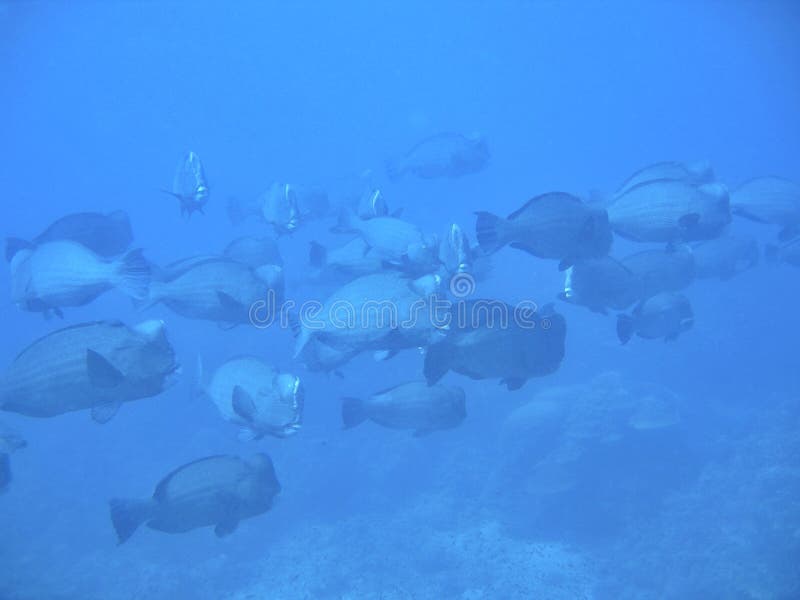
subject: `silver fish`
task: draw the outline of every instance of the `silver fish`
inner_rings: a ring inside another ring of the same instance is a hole
[[[761,223],[780,226],[779,241],[787,241],[800,234],[800,185],[792,181],[778,177],[762,177],[753,179],[742,184],[731,193],[731,209],[734,214]]]
[[[209,199],[209,190],[203,165],[198,155],[192,151],[188,151],[181,159],[176,169],[171,189],[169,193],[179,200],[182,216],[190,217],[195,212],[204,213],[204,208]]]
[[[439,133],[421,141],[403,155],[387,162],[387,175],[393,180],[409,175],[425,179],[459,177],[480,171],[487,166],[490,154],[486,139],[481,135],[466,136],[455,133]]]
[[[140,525],[145,524],[152,529],[168,533],[182,533],[202,527],[213,526],[217,537],[223,537],[234,532],[240,521],[265,513],[271,509],[275,496],[282,490],[269,455],[259,453],[248,459],[227,455],[212,456],[189,463],[174,470],[158,483],[152,498],[145,500],[113,499],[109,502],[111,517],[120,545],[128,540]]]
[[[277,235],[287,234],[296,230],[300,223],[301,217],[297,194],[293,185],[275,182],[267,190],[255,199],[248,201],[243,201],[233,198],[228,201],[228,213],[232,224],[238,224],[251,217],[271,226]]]
[[[140,250],[133,250],[120,259],[108,260],[102,258],[80,244],[69,241],[53,241],[17,252],[13,257],[10,265],[12,282],[12,299],[23,310],[41,312],[54,311],[60,314],[60,308],[86,305],[103,293],[116,288],[136,300],[146,296],[150,279],[150,267]]]
[[[640,302],[630,315],[621,314],[618,318],[617,327],[617,334],[622,344],[627,343],[634,333],[643,339],[663,339],[667,341],[675,340],[681,333],[689,330],[693,326],[694,318],[691,305],[686,297],[677,293],[664,292]]]
[[[82,324],[58,330],[37,340],[20,353],[0,380],[0,409],[35,417],[50,417],[78,410],[91,409],[92,417],[96,422],[105,423],[115,415],[122,403],[157,395],[174,382],[174,375],[178,370],[173,348],[167,339],[163,321],[146,321],[132,328],[114,320]]]
[[[505,219],[487,212],[478,212],[476,224],[477,241],[484,252],[493,253],[507,244],[541,258],[560,260],[560,269],[564,270],[577,260],[584,258],[595,258],[607,255],[612,243],[612,233],[605,210],[585,203],[575,196],[560,192],[552,192],[535,197]]]
[[[101,257],[108,258],[123,254],[130,246],[133,240],[133,235],[128,215],[123,211],[119,210],[108,214],[88,212],[67,215],[54,222],[43,232],[37,236],[30,242],[16,238],[8,238],[6,245],[6,259],[10,262],[16,252],[22,249],[31,248],[48,242],[65,240],[75,242],[82,245]]]
[[[297,432],[302,424],[304,400],[304,391],[299,378],[289,373],[283,373],[258,358],[247,356],[230,359],[216,369],[207,385],[203,387],[203,393],[211,399],[224,419],[243,428],[241,439],[259,439],[265,435],[287,437]]]
[[[719,237],[730,222],[731,218],[728,191],[722,184],[714,183],[697,186],[674,180],[657,180],[638,185],[617,198],[607,209],[610,222],[615,232],[626,239],[639,242],[669,243],[681,241],[697,241]]]
[[[453,386],[435,385],[429,386],[425,381],[419,382],[415,381],[398,385],[371,395],[365,399],[351,398],[344,398],[342,402],[342,418],[345,428],[350,428],[358,425],[367,419],[384,427],[395,429],[409,429],[419,436],[438,430],[454,428],[461,424],[466,416],[465,397],[463,389]]]

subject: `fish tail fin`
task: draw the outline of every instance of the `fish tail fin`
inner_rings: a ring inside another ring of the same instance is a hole
[[[241,199],[234,197],[230,197],[227,202],[227,212],[229,220],[233,225],[239,225],[250,215],[245,204]]]
[[[617,335],[620,341],[624,346],[631,338],[634,332],[634,320],[631,316],[623,314],[618,315],[616,330],[617,328]]]
[[[403,176],[404,172],[401,165],[399,161],[395,159],[389,159],[385,161],[385,167],[386,173],[388,177],[391,181],[397,181]]]
[[[501,237],[501,230],[503,219],[491,213],[484,211],[475,213],[477,217],[476,224],[476,233],[477,241],[482,251],[489,253],[495,252],[504,246],[505,244]]]
[[[447,358],[447,352],[441,344],[434,344],[428,348],[425,354],[424,365],[424,375],[428,385],[432,385],[436,383],[446,374],[449,369]]]
[[[25,240],[18,238],[11,237],[6,239],[5,254],[7,262],[10,262],[16,253],[24,249],[31,248],[32,244]]]
[[[342,400],[342,408],[341,410],[343,425],[345,429],[349,429],[358,425],[365,421],[367,417],[363,402],[360,399],[351,397],[344,397]]]
[[[357,217],[353,212],[353,211],[347,208],[342,208],[338,215],[337,224],[329,230],[334,233],[352,233],[357,231],[355,224]]]
[[[778,264],[779,246],[772,244],[766,244],[764,248],[764,255],[765,261],[769,264]]]
[[[152,511],[152,500],[146,500],[112,499],[109,503],[112,523],[116,532],[119,544],[123,543],[129,539],[140,525],[150,518]]]
[[[309,253],[309,265],[316,268],[323,268],[327,262],[327,249],[319,243],[312,241]]]
[[[116,271],[117,280],[116,283],[118,288],[124,293],[136,300],[145,300],[148,296],[151,279],[151,268],[149,263],[144,256],[141,249],[136,249],[127,253],[118,263],[118,267]]]

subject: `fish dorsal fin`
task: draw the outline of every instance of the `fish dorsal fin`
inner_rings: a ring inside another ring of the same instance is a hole
[[[153,498],[158,501],[162,501],[167,499],[168,486],[173,477],[185,469],[193,466],[198,463],[213,459],[227,459],[232,457],[228,455],[219,454],[206,457],[192,461],[174,469],[163,478],[157,485],[154,491]]]
[[[550,192],[533,197],[522,206],[522,207],[508,215],[507,220],[513,220],[517,218],[522,214],[528,211],[530,208],[539,203],[547,200],[582,204],[582,201],[577,197],[565,192]]]

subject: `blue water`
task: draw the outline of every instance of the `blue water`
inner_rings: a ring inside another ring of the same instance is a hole
[[[695,311],[695,327],[672,344],[639,340],[620,346],[612,319],[559,303],[568,322],[567,353],[559,371],[509,393],[494,380],[475,381],[450,373],[445,380],[466,390],[468,417],[460,428],[419,438],[372,424],[342,431],[339,397],[360,396],[420,376],[422,361],[417,352],[405,352],[383,364],[365,354],[343,368],[343,378],[307,372],[293,360],[293,333],[277,327],[223,330],[214,323],[184,319],[160,305],[140,313],[122,294],[107,294],[87,306],[67,310],[63,325],[99,319],[163,319],[185,371],[181,381],[156,398],[129,403],[107,425],[95,425],[84,411],[41,420],[3,412],[1,419],[28,439],[28,447],[11,456],[14,480],[0,499],[0,599],[232,598],[800,598],[800,394],[796,268],[764,264],[728,282],[698,281],[687,291]],[[507,214],[536,194],[557,189],[585,196],[591,189],[614,190],[633,170],[656,161],[709,159],[720,181],[733,185],[766,173],[800,180],[800,10],[796,2],[425,2],[383,3],[44,2],[0,2],[0,234],[30,238],[66,212],[124,209],[131,216],[136,242],[156,264],[222,249],[233,237],[267,230],[255,221],[235,228],[224,209],[228,197],[254,197],[276,180],[321,186],[331,192],[369,169],[391,204],[426,231],[440,232],[456,221],[474,238],[475,210]],[[118,547],[106,506],[110,497],[147,497],[166,472],[205,455],[270,453],[283,489],[272,511],[242,523],[233,535],[219,540],[209,528],[171,536],[144,528]],[[209,401],[193,394],[196,356],[211,366],[246,352],[302,377],[307,392],[303,430],[291,438],[241,442]],[[455,179],[386,181],[384,161],[438,131],[482,132],[492,148],[490,165],[479,173]],[[678,430],[642,439],[618,438],[612,401],[598,390],[598,378],[665,385],[680,398],[681,420]],[[492,276],[479,284],[481,296],[550,303],[564,283],[554,264],[506,248],[493,257]],[[204,214],[182,220],[175,200],[164,194],[180,156],[190,148],[202,157],[213,194]],[[541,446],[580,454],[576,493],[535,494],[530,466]],[[63,323],[19,311],[8,298],[0,304],[0,365],[9,364],[24,346]],[[291,286],[305,281],[309,241],[339,243],[323,219],[279,240]],[[552,396],[568,415],[552,432],[513,420],[516,409]],[[775,229],[735,218],[731,229],[773,242]],[[623,255],[637,247],[616,239],[613,253]],[[8,269],[0,269],[0,290],[10,290]]]

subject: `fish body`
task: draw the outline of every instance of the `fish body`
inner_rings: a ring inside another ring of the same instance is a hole
[[[653,296],[661,292],[678,291],[686,288],[695,280],[696,268],[694,253],[690,247],[685,245],[676,245],[666,249],[649,249],[638,252],[621,259],[621,263],[636,277],[638,285],[638,299],[645,299]]]
[[[691,305],[686,297],[677,293],[663,292],[639,303],[631,315],[619,315],[617,325],[617,331],[620,341],[624,344],[628,342],[634,333],[643,339],[663,339],[667,341],[675,340],[681,333],[689,330],[693,326],[694,318]]]
[[[173,277],[166,281],[154,281],[151,286],[148,305],[162,303],[178,314],[188,318],[208,320],[229,324],[242,324],[251,322],[251,311],[256,303],[268,303],[270,293],[276,305],[283,301],[283,269],[274,265],[267,265],[254,269],[243,263],[224,258],[216,257],[189,264],[185,270],[172,271]]]
[[[767,245],[765,249],[765,257],[769,262],[776,263],[784,263],[796,267],[800,267],[800,238],[794,240],[778,246],[774,245]]]
[[[179,200],[182,216],[190,217],[195,212],[204,213],[204,209],[209,199],[209,190],[203,165],[198,155],[192,151],[188,151],[181,159],[176,169],[171,189],[169,193]]]
[[[428,384],[435,384],[450,370],[474,379],[498,379],[510,390],[520,389],[529,378],[547,375],[557,371],[565,352],[566,323],[564,317],[548,307],[532,315],[527,315],[522,321],[515,308],[498,301],[475,300],[456,304],[454,311],[463,311],[453,315],[453,320],[444,339],[430,346],[425,355],[424,372]]]
[[[618,189],[615,194],[616,197],[621,196],[640,184],[660,180],[668,180],[682,182],[692,185],[700,185],[713,182],[715,177],[713,169],[707,161],[684,162],[680,161],[663,161],[646,166],[633,173]]]
[[[477,216],[476,231],[478,243],[484,252],[493,253],[507,244],[541,258],[559,260],[563,271],[577,260],[585,258],[596,258],[608,255],[612,242],[612,232],[605,210],[585,203],[575,196],[561,192],[552,192],[535,197],[505,219],[487,212],[479,212]]]
[[[713,240],[699,243],[692,247],[692,252],[696,266],[696,274],[699,279],[712,279],[728,280],[736,275],[756,266],[759,262],[760,256],[759,246],[755,239],[748,237],[725,235]]]
[[[414,280],[393,272],[384,272],[358,278],[335,291],[313,314],[301,315],[298,326],[295,357],[300,356],[309,340],[315,339],[337,350],[350,351],[380,350],[397,351],[402,349],[425,346],[442,335],[435,322],[430,303],[441,279],[436,276],[423,277]]]
[[[423,179],[446,178],[454,178],[478,172],[487,166],[490,156],[488,145],[483,136],[466,136],[455,133],[440,133],[421,141],[403,155],[387,163],[387,172],[391,180],[410,175]]]
[[[29,242],[15,238],[8,239],[6,246],[6,257],[9,262],[19,250],[55,241],[71,241],[81,245],[103,258],[110,258],[123,254],[132,244],[133,236],[129,218],[124,211],[119,210],[108,214],[89,212],[66,215],[54,222],[43,232]]]
[[[175,381],[173,376],[178,370],[174,350],[167,339],[162,321],[146,321],[132,328],[115,321],[101,321],[77,325],[55,331],[37,340],[20,353],[8,368],[0,381],[0,409],[33,417],[50,417],[78,410],[90,409],[94,420],[103,424],[115,415],[121,403],[158,395]]]
[[[564,291],[559,296],[562,300],[572,303],[585,306],[594,311],[605,314],[607,309],[622,310],[627,308],[639,299],[639,290],[637,277],[624,264],[610,257],[604,257],[596,259],[586,259],[577,262],[566,271]]]
[[[697,186],[674,180],[658,180],[644,183],[630,189],[616,199],[607,209],[610,222],[615,232],[626,239],[638,242],[670,243],[712,239],[721,235],[731,219],[729,196],[726,188],[722,184],[714,183]]]
[[[454,428],[461,424],[466,416],[464,391],[459,387],[439,385],[428,386],[426,382],[415,381],[399,385],[374,394],[364,399],[344,398],[342,408],[342,417],[345,428],[353,427],[366,420],[370,420],[386,428],[414,430],[419,435],[437,430]]]
[[[139,250],[135,250],[118,259],[106,260],[80,244],[70,241],[53,241],[18,251],[11,259],[12,299],[23,310],[44,312],[48,310],[85,305],[107,291],[116,288],[135,299],[145,298],[150,280],[150,267]]]
[[[287,373],[283,373],[258,358],[247,356],[243,356],[229,360],[216,369],[204,390],[206,395],[211,399],[224,419],[247,430],[251,437],[257,439],[267,435],[278,437],[287,437],[297,432],[302,424],[304,400],[304,391],[299,378]]]
[[[114,499],[110,501],[111,518],[120,544],[128,540],[140,525],[145,524],[152,529],[168,533],[182,533],[202,527],[213,526],[217,537],[223,537],[234,532],[240,521],[265,513],[272,507],[274,499],[281,489],[271,459],[265,454],[257,454],[249,459],[228,455],[211,456],[183,465],[169,474],[159,482],[151,499],[144,500]]]
[[[757,178],[747,181],[732,191],[731,198],[731,210],[735,215],[761,223],[780,226],[779,239],[784,242],[800,234],[800,184],[783,178],[770,176]]]

